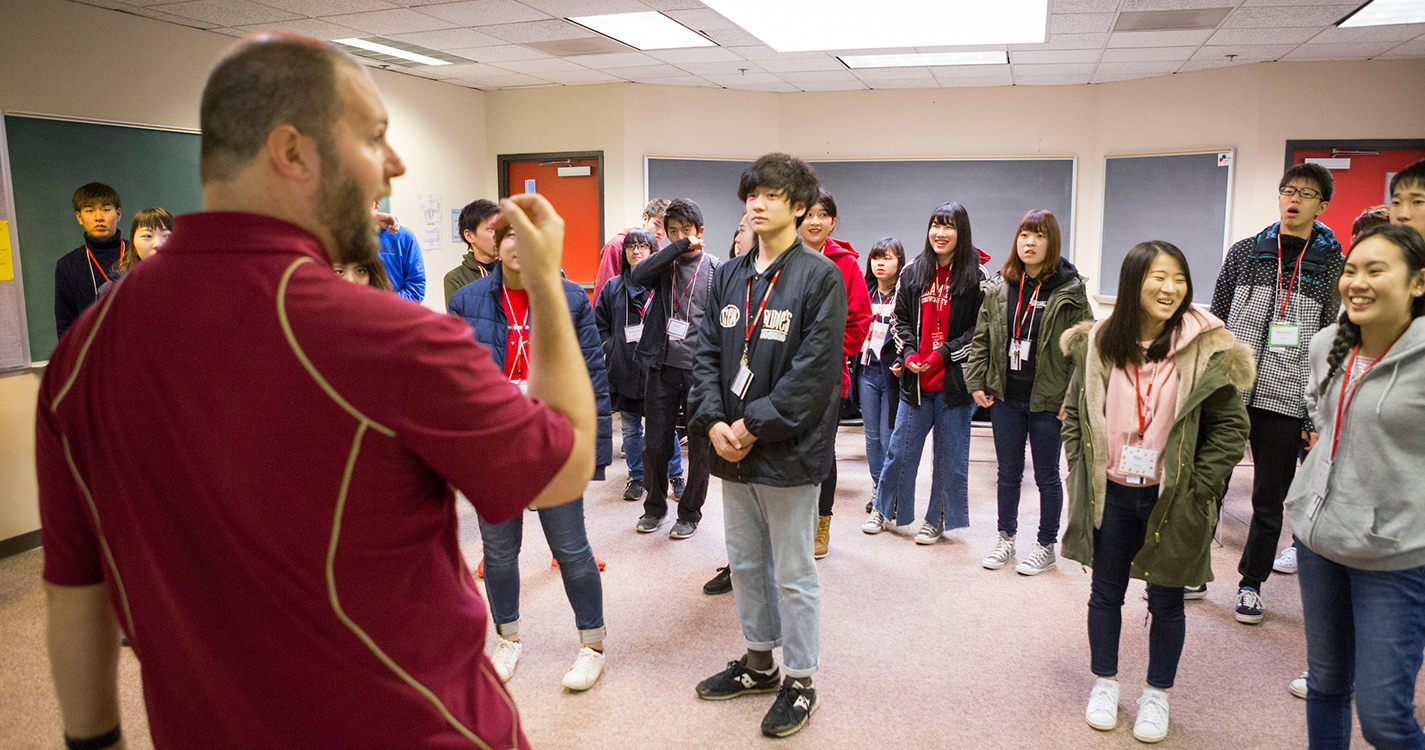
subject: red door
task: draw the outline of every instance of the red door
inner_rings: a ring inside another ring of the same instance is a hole
[[[1298,149],[1293,152],[1293,163],[1300,164],[1309,158],[1316,159],[1332,158],[1349,160],[1348,168],[1330,170],[1334,181],[1334,193],[1328,209],[1318,220],[1330,227],[1345,250],[1349,250],[1351,227],[1356,217],[1365,209],[1384,204],[1389,206],[1388,186],[1389,176],[1425,156],[1425,150],[1397,149]]]
[[[546,197],[565,222],[563,269],[567,278],[591,290],[597,274],[600,249],[603,243],[601,235],[601,177],[598,158],[564,158],[547,157],[538,160],[506,161],[508,193],[536,192]]]

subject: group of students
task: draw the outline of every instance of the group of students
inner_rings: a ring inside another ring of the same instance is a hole
[[[1334,189],[1329,171],[1311,164],[1289,168],[1278,185],[1280,221],[1230,247],[1208,311],[1194,306],[1189,265],[1178,247],[1157,240],[1132,247],[1121,267],[1116,303],[1107,319],[1095,322],[1084,278],[1063,255],[1059,223],[1050,211],[1031,210],[1019,224],[1009,258],[991,278],[964,206],[950,201],[931,212],[922,252],[912,260],[894,237],[875,242],[862,269],[851,246],[832,238],[838,209],[808,165],[773,153],[746,170],[737,191],[747,207],[725,263],[704,250],[702,212],[688,199],[650,201],[639,225],[620,232],[602,249],[594,301],[573,281],[563,287],[597,400],[596,480],[612,462],[612,413],[619,412],[628,477],[623,498],[644,503],[634,530],[651,534],[666,520],[670,488],[677,505],[672,540],[696,534],[711,475],[721,477],[729,564],[703,589],[711,594],[734,590],[748,652],[696,687],[707,701],[778,692],[761,728],[772,737],[800,731],[819,705],[811,679],[818,666],[820,592],[814,562],[828,552],[839,402],[825,393],[848,395],[855,364],[873,492],[862,530],[869,535],[915,522],[917,474],[927,436],[934,431],[931,491],[915,544],[935,544],[948,530],[967,527],[970,420],[977,407],[989,409],[997,460],[998,540],[981,565],[1032,576],[1054,568],[1064,499],[1058,456],[1067,454],[1069,506],[1060,554],[1094,569],[1087,618],[1094,681],[1085,718],[1097,730],[1117,726],[1120,614],[1130,577],[1144,579],[1151,621],[1148,675],[1133,733],[1154,743],[1168,732],[1168,699],[1185,637],[1184,599],[1202,598],[1212,577],[1210,547],[1228,480],[1249,443],[1253,454],[1252,522],[1241,560],[1236,619],[1252,625],[1265,617],[1261,589],[1271,572],[1300,572],[1309,669],[1290,689],[1307,700],[1311,747],[1344,747],[1349,740],[1353,694],[1367,740],[1380,747],[1425,747],[1413,714],[1414,685],[1425,648],[1425,545],[1417,476],[1422,447],[1411,431],[1421,418],[1425,381],[1412,363],[1425,353],[1425,207],[1425,161],[1394,175],[1390,205],[1359,216],[1347,252],[1318,219]],[[513,228],[495,225],[499,207],[482,199],[465,207],[458,222],[469,252],[444,279],[448,311],[465,320],[512,382],[529,376],[529,303],[522,286]],[[56,324],[59,333],[123,274],[160,247],[173,229],[173,216],[159,207],[138,213],[124,241],[118,192],[91,182],[72,198],[85,243],[56,264]],[[582,499],[537,511],[575,615],[581,649],[562,684],[575,691],[591,688],[604,670],[601,568],[588,543]],[[500,680],[510,680],[519,658],[519,569],[522,517],[495,524],[480,520],[484,557],[479,565],[499,638],[492,660]],[[1029,552],[1016,560],[1017,519],[1027,441],[1040,498],[1040,524]],[[334,265],[343,278],[398,293],[413,276],[384,254],[381,263]],[[373,207],[373,220],[393,258],[404,256],[401,229]],[[1274,560],[1284,512],[1291,517],[1296,543]],[[677,432],[686,428],[686,476]],[[783,646],[783,680],[771,653]]]

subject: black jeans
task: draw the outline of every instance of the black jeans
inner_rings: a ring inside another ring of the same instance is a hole
[[[1102,523],[1095,531],[1091,593],[1088,610],[1088,630],[1091,652],[1091,671],[1099,677],[1112,677],[1118,673],[1118,656],[1123,606],[1132,562],[1144,542],[1148,521],[1158,498],[1158,486],[1128,487],[1108,480]],[[1172,687],[1185,639],[1185,623],[1182,588],[1148,584],[1148,610],[1152,617],[1149,635],[1149,662],[1146,682],[1153,688],[1166,690]]]
[[[1282,528],[1283,504],[1296,471],[1298,458],[1303,446],[1301,419],[1249,406],[1250,430],[1249,439],[1254,461],[1252,500],[1253,512],[1248,536],[1239,564],[1240,586],[1250,586],[1260,591],[1271,572]]]
[[[835,456],[833,455],[833,460],[829,474],[820,486],[819,505],[818,515],[827,517],[832,516],[832,507],[834,502],[837,479],[837,469]],[[834,455],[834,441],[833,443],[833,453]]]
[[[647,492],[644,508],[645,513],[661,518],[667,513],[668,464],[677,439],[675,427],[680,407],[686,411],[688,394],[692,384],[692,376],[690,370],[666,366],[651,368],[648,374],[644,404],[645,408],[644,481]],[[689,432],[686,452],[688,463],[684,493],[679,503],[678,521],[700,522],[709,482],[711,442],[707,435]]]

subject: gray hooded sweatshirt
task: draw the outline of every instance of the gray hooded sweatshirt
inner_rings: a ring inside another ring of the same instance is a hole
[[[1420,433],[1425,421],[1425,318],[1417,318],[1374,368],[1364,375],[1344,417],[1327,497],[1314,514],[1317,468],[1328,459],[1346,365],[1343,361],[1324,393],[1318,395],[1319,385],[1327,370],[1326,361],[1337,331],[1336,324],[1319,331],[1310,343],[1310,378],[1306,400],[1310,416],[1320,430],[1320,440],[1294,478],[1284,507],[1296,536],[1307,548],[1337,563],[1359,569],[1384,571],[1408,569],[1425,565],[1425,440]]]

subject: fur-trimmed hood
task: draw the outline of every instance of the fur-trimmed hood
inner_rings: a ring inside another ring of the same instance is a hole
[[[1184,363],[1181,358],[1185,354],[1192,355],[1188,361],[1200,367],[1194,368],[1199,376],[1213,354],[1226,351],[1222,364],[1227,381],[1242,391],[1252,388],[1256,377],[1255,359],[1251,347],[1239,341],[1224,327],[1219,319],[1204,310],[1194,307],[1193,311],[1215,325],[1203,326],[1207,328],[1178,352],[1180,370]],[[1088,344],[1091,338],[1106,321],[1085,321],[1065,331],[1060,340],[1061,351],[1067,356],[1071,355],[1075,347]],[[1089,347],[1090,352],[1097,353],[1096,347]]]

